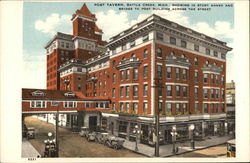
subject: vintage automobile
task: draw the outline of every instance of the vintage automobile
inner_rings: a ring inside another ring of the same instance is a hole
[[[227,141],[227,157],[234,157],[237,155],[235,154],[236,152],[235,139],[234,139]]]
[[[109,134],[105,132],[97,132],[95,139],[95,141],[101,144],[105,144],[105,143],[108,139]]]
[[[93,132],[89,132],[86,136],[87,140],[90,141],[95,141],[96,136],[96,132],[92,131]]]
[[[109,136],[107,140],[105,141],[105,145],[106,145],[112,148],[117,149],[121,149],[123,146],[123,142],[124,144],[125,140],[114,136]]]
[[[87,135],[88,135],[90,131],[89,132],[89,128],[85,127],[81,127],[79,134],[79,135],[83,137],[87,137]]]
[[[35,128],[33,127],[28,127],[27,130],[27,134],[26,132],[27,139],[34,139],[35,137]]]

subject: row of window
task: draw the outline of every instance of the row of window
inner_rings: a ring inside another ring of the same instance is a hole
[[[105,89],[107,85],[107,82],[105,81],[101,82],[103,81],[98,81],[100,82],[93,82],[93,84],[91,83],[89,83],[85,86],[87,86],[87,89],[102,89],[102,88]],[[98,88],[97,87],[98,84]]]
[[[212,54],[210,49],[208,48],[206,48],[206,52],[205,53],[206,55],[210,55],[216,57],[218,57],[218,53],[217,51],[213,51],[213,54]],[[164,36],[163,33],[157,32],[156,35],[156,39],[162,41],[164,40]],[[178,45],[176,43],[176,38],[174,37],[170,37],[170,44],[174,45]],[[200,52],[200,46],[196,44],[193,45],[193,50],[199,52]],[[183,48],[187,48],[187,42],[183,40],[181,40],[181,45],[179,45]],[[225,59],[225,54],[222,53],[220,57],[220,58]]]

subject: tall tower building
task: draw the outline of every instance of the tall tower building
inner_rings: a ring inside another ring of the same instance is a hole
[[[72,35],[62,33],[58,32],[46,45],[45,48],[47,52],[47,89],[60,89],[60,76],[58,70],[63,63],[67,62],[71,59],[77,59],[81,61],[85,61],[90,58],[92,58],[106,51],[105,45],[107,41],[102,41],[102,31],[96,24],[97,20],[95,14],[92,14],[84,3],[80,10],[76,10],[76,12],[72,15],[73,33]]]

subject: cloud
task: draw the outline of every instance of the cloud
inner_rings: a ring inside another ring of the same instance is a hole
[[[46,87],[46,55],[43,54],[45,53],[32,53],[25,50],[24,49],[23,58],[23,63],[22,67],[23,69],[22,73],[23,72],[22,76],[23,76],[22,84],[22,88],[38,88],[45,89]]]
[[[71,20],[70,22],[71,16],[69,15],[60,15],[57,13],[52,13],[52,14],[48,16],[45,20],[40,20],[40,19],[35,21],[34,25],[36,30],[37,30],[44,33],[48,34],[53,35],[58,31],[66,33],[72,33],[72,29]]]

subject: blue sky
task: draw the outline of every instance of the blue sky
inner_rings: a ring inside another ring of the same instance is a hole
[[[71,16],[76,10],[81,8],[83,2],[24,2],[23,9],[23,48],[24,52],[23,59],[23,68],[25,76],[28,80],[23,85],[23,87],[38,88],[46,88],[46,58],[44,47],[45,44],[52,38],[56,31],[63,32],[71,34],[72,29],[70,20]],[[150,10],[142,10],[142,2],[136,2],[136,4],[141,4],[139,11],[131,10],[119,10],[118,7],[109,7],[105,2],[105,6],[99,7],[95,6],[99,2],[88,2],[87,5],[91,12],[96,14],[98,20],[97,23],[104,33],[103,37],[107,40],[112,36],[131,26],[137,22],[142,20],[149,15],[153,13],[180,24],[221,40],[227,42],[229,46],[233,47],[234,11],[234,7],[225,7],[225,2],[222,7],[213,7],[207,11],[197,11],[198,7],[197,8],[198,3],[192,3],[196,5],[196,11],[183,11],[177,10],[173,11],[159,10],[152,11],[152,6]],[[233,51],[228,54],[228,65],[234,65],[233,60],[234,56]],[[228,68],[228,81],[234,78],[234,74],[233,69]],[[156,6],[165,2],[155,2],[155,7]],[[36,78],[41,78],[40,82],[34,82]],[[167,3],[169,8],[172,3]],[[191,3],[183,2],[190,5],[191,7]],[[125,7],[128,3],[123,3]],[[210,5],[212,3],[205,3]]]

